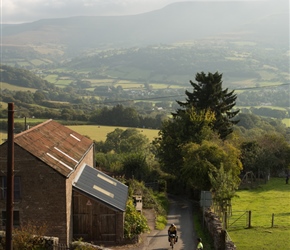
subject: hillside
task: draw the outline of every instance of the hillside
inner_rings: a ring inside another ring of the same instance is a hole
[[[85,49],[97,48],[102,49],[116,47],[146,46],[151,44],[172,43],[216,37],[221,37],[231,40],[245,40],[285,46],[289,46],[289,3],[285,0],[284,8],[280,8],[275,2],[252,1],[234,2],[222,1],[224,2],[216,2],[201,1],[197,2],[187,2],[171,4],[162,9],[142,14],[127,16],[102,16],[76,17],[57,19],[45,19],[34,22],[14,25],[4,25],[2,28],[2,42],[4,45],[22,45],[52,48],[60,50],[53,52],[61,54],[62,51],[76,54]]]
[[[54,88],[54,85],[41,78],[28,70],[11,67],[6,65],[0,65],[1,78],[0,80],[1,82],[5,82],[13,85],[28,88],[43,89],[47,89]]]
[[[93,105],[97,102],[111,106],[120,103],[128,105],[133,101],[138,104],[138,112],[153,111],[152,105],[169,111],[174,108],[175,101],[183,98],[185,89],[190,88],[189,80],[193,80],[196,72],[223,72],[223,86],[237,91],[238,96],[237,104],[245,108],[270,106],[282,108],[282,119],[288,113],[287,92],[284,87],[289,84],[289,2],[283,0],[283,8],[272,1],[268,2],[238,1],[211,2],[207,1],[175,3],[161,9],[142,14],[127,16],[98,16],[45,19],[30,23],[2,26],[1,64],[15,67],[9,70],[2,68],[1,81],[5,83],[0,88],[13,90],[6,83],[41,90],[45,89],[45,100],[43,94],[35,101],[31,93],[19,97],[14,93],[15,100],[25,103],[27,96],[37,104],[52,108],[68,108],[68,102],[76,107]],[[11,96],[6,93],[5,100],[11,100]],[[55,117],[60,116],[60,110],[57,114],[49,114]],[[35,72],[34,76],[24,68]],[[65,114],[71,118],[73,114]]]

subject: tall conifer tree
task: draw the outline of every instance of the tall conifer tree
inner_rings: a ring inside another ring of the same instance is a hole
[[[172,115],[179,116],[186,110],[193,107],[198,111],[210,110],[210,111],[214,112],[216,118],[213,124],[213,130],[217,132],[221,139],[225,140],[228,135],[233,132],[233,125],[238,123],[238,120],[234,121],[233,118],[238,114],[240,110],[232,111],[232,108],[235,106],[237,97],[233,90],[229,92],[227,88],[223,90],[222,87],[222,75],[217,72],[213,74],[209,72],[207,76],[204,72],[200,72],[202,73],[197,73],[195,79],[198,83],[195,83],[190,80],[190,84],[191,84],[193,88],[193,92],[186,91],[185,93],[187,97],[185,102],[177,101],[177,102],[182,108],[177,110],[178,111]]]

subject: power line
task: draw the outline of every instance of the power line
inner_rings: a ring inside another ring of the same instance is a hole
[[[115,101],[104,101],[101,103],[99,104],[109,104],[118,103],[133,102],[138,101],[155,100],[164,99],[168,98],[177,97],[184,97],[184,95],[179,94],[179,95],[161,96],[145,98],[131,99]],[[279,84],[267,86],[262,86],[250,87],[244,88],[234,89],[235,91],[244,90],[250,90],[263,89],[275,87],[289,86],[290,88],[290,84],[288,83],[282,83],[284,84]]]
[[[174,97],[179,97],[184,95],[174,95],[170,96],[160,96],[148,98],[144,98],[132,99],[123,100],[115,101],[107,101],[109,102],[105,101],[101,103],[105,104],[110,103],[108,104],[115,103],[121,103],[134,101],[138,101],[141,100],[139,101],[153,100],[158,99],[156,100],[161,99],[162,99]]]
[[[279,84],[267,86],[258,86],[254,87],[242,88],[235,89],[236,91],[239,90],[248,90],[266,88],[276,87],[289,86],[290,88],[290,84],[288,83],[282,83],[284,84]]]

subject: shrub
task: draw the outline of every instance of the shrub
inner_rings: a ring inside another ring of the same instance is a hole
[[[26,222],[28,223],[23,223],[19,228],[15,228],[12,233],[13,235],[13,239],[12,243],[13,245],[13,249],[30,250],[43,250],[47,249],[53,245],[53,240],[44,236],[46,231],[47,227],[45,224],[41,225],[37,225],[36,223],[30,222]],[[0,250],[5,249],[6,245],[5,240],[5,235],[3,235],[0,239]]]
[[[83,240],[81,237],[78,241],[74,241],[72,244],[72,249],[77,250],[95,250],[102,249],[89,243],[83,242]]]
[[[144,232],[146,232],[150,230],[147,224],[147,221],[145,217],[140,213],[136,210],[132,199],[130,198],[127,203],[126,210],[124,228],[124,237],[128,239],[132,239],[137,236]]]

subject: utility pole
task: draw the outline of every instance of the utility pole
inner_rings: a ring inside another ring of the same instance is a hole
[[[13,218],[13,213],[14,191],[14,132],[13,134],[14,126],[14,103],[8,103],[8,132],[7,165],[7,189],[6,196],[7,194],[6,211],[6,250],[12,250],[13,248],[12,240]]]

